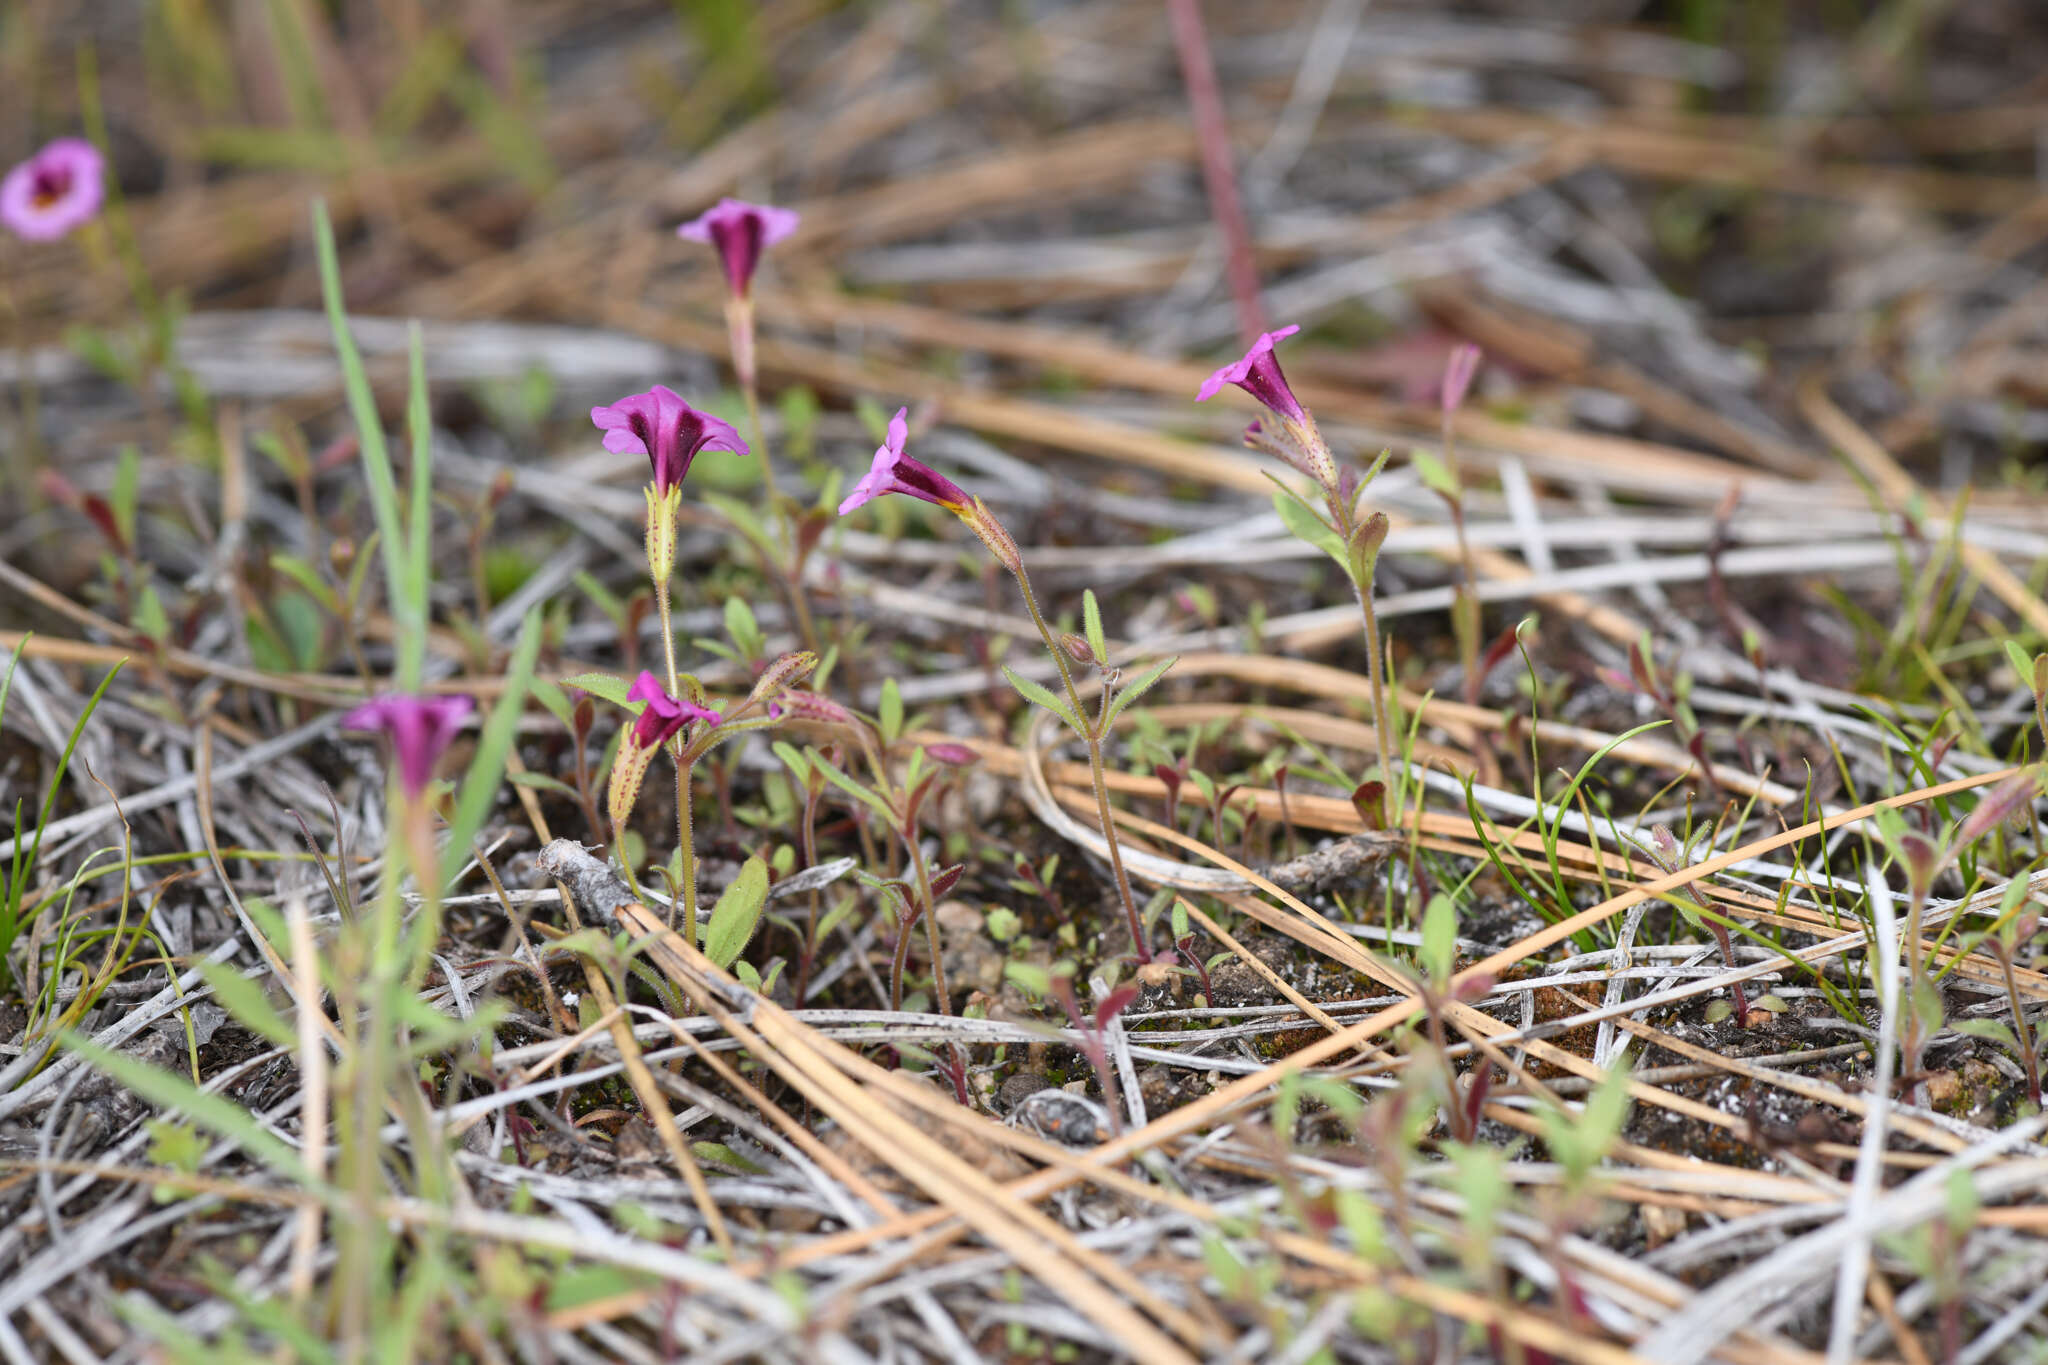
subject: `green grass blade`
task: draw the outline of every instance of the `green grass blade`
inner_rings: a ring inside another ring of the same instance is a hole
[[[342,371],[345,392],[358,437],[386,573],[388,599],[400,647],[399,687],[409,689],[417,688],[418,674],[408,677],[405,672],[409,640],[423,651],[426,625],[424,601],[408,595],[413,578],[406,565],[409,541],[402,529],[397,488],[374,393],[346,319],[333,232],[324,201],[316,199],[313,209],[316,254],[325,305]]]
[[[20,917],[20,904],[25,892],[27,875],[35,867],[43,838],[70,762],[86,726],[109,687],[125,664],[125,660],[110,669],[88,700],[72,729],[38,813],[34,835],[25,849],[20,832],[19,803],[17,801],[16,832],[4,896],[0,896],[0,986],[11,984],[11,973],[6,964],[6,955],[24,925]],[[7,682],[10,689],[14,667],[10,664]]]
[[[399,637],[399,686],[406,691],[417,689],[424,669],[431,555],[430,540],[433,516],[432,495],[432,446],[431,415],[425,370],[421,329],[415,320],[408,327],[409,365],[408,422],[412,453],[409,543],[405,568],[405,603],[417,617],[421,629]]]
[[[528,613],[507,671],[506,686],[498,702],[485,721],[473,760],[460,786],[442,870],[442,882],[454,876],[471,854],[471,845],[498,794],[526,699],[540,643],[541,623],[538,607]]]

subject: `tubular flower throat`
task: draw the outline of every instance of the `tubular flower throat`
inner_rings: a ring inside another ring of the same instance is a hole
[[[1247,443],[1276,455],[1313,477],[1327,489],[1335,489],[1338,471],[1311,415],[1293,393],[1274,352],[1274,344],[1300,331],[1297,325],[1262,334],[1239,360],[1216,370],[1199,388],[1196,401],[1208,401],[1227,384],[1237,385],[1269,409],[1279,421],[1279,433],[1266,433],[1257,422],[1247,431]]]
[[[889,424],[885,443],[876,451],[871,467],[837,509],[842,517],[880,496],[896,493],[923,500],[955,514],[981,539],[999,563],[1014,574],[1021,570],[1021,558],[1013,540],[981,501],[903,450],[908,435],[907,408],[900,408]]]
[[[403,785],[411,798],[418,799],[433,778],[436,764],[475,705],[471,697],[461,695],[436,696],[393,694],[372,699],[341,718],[344,729],[359,731],[380,731],[391,739]]]
[[[616,454],[645,454],[651,461],[653,488],[664,498],[683,481],[696,455],[705,450],[721,450],[744,455],[750,450],[734,427],[716,417],[693,408],[674,391],[660,384],[646,392],[629,395],[608,406],[592,407],[590,420],[604,432],[603,447]]]
[[[796,211],[727,198],[695,219],[677,228],[678,237],[709,244],[718,252],[733,296],[749,296],[753,277],[764,250],[794,233],[800,221]]]

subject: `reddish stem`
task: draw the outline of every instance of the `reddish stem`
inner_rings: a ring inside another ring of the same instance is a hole
[[[1167,7],[1194,121],[1204,177],[1213,218],[1225,239],[1227,251],[1226,272],[1238,315],[1241,339],[1247,344],[1269,328],[1262,302],[1252,240],[1239,196],[1225,113],[1198,0],[1168,0]]]

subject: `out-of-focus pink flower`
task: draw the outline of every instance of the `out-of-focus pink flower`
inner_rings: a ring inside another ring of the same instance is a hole
[[[398,763],[402,782],[410,797],[419,798],[433,777],[436,764],[475,705],[466,695],[430,696],[410,694],[392,694],[372,699],[342,717],[342,728],[359,731],[381,731],[390,738]]]
[[[15,167],[0,182],[0,221],[24,240],[46,241],[60,238],[93,218],[99,212],[104,196],[102,155],[92,143],[76,137],[58,138]]]
[[[979,762],[981,755],[977,750],[967,745],[950,742],[940,742],[924,746],[925,753],[930,757],[940,762],[953,766],[968,766]]]
[[[1456,411],[1462,404],[1483,357],[1480,347],[1470,343],[1461,343],[1452,350],[1445,368],[1441,389],[1441,406],[1446,413]]]
[[[603,445],[611,453],[642,453],[650,458],[656,494],[665,495],[685,477],[696,454],[708,449],[748,454],[750,449],[730,424],[694,408],[668,387],[656,384],[647,392],[627,396],[610,405],[591,408],[591,420],[604,432]]]
[[[853,725],[856,717],[841,704],[819,694],[804,691],[790,690],[783,693],[778,704],[792,719],[834,724]]]
[[[1204,382],[1197,394],[1197,401],[1205,401],[1214,396],[1226,383],[1238,385],[1287,422],[1299,425],[1307,416],[1291,390],[1274,353],[1274,343],[1298,332],[1299,326],[1290,326],[1261,335],[1240,360],[1217,370]]]
[[[843,516],[877,497],[891,493],[902,493],[934,504],[964,517],[969,515],[972,500],[965,491],[902,450],[907,439],[907,408],[900,408],[889,424],[885,443],[877,450],[869,471],[840,505],[838,511]]]
[[[715,725],[722,719],[719,713],[671,696],[652,672],[642,671],[627,694],[628,700],[647,703],[635,721],[634,738],[639,749],[652,749],[664,744],[691,722],[700,721]]]
[[[750,292],[751,282],[763,250],[794,233],[800,221],[796,211],[726,198],[697,218],[678,227],[677,234],[682,238],[712,244],[719,254],[733,295],[744,296]]]

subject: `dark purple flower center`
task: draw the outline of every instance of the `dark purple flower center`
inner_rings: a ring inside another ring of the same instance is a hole
[[[711,224],[710,231],[734,290],[743,293],[748,287],[763,248],[763,222],[758,214],[751,212],[719,220]]]
[[[644,410],[635,410],[628,415],[628,428],[641,442],[652,457],[659,447],[653,425]]]
[[[1301,409],[1271,352],[1267,351],[1253,360],[1245,377],[1241,382],[1242,387],[1270,409],[1285,416],[1298,418]]]
[[[31,202],[38,209],[47,208],[68,196],[72,188],[74,176],[70,165],[38,165],[32,179]]]

